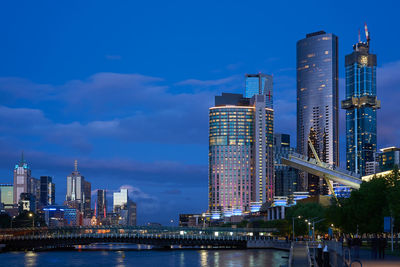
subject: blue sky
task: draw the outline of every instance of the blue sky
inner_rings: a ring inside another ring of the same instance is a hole
[[[295,45],[307,33],[320,30],[334,33],[339,36],[340,91],[341,99],[344,91],[344,55],[351,52],[353,43],[357,41],[357,33],[366,21],[372,37],[372,49],[378,56],[378,98],[382,100],[382,107],[378,115],[378,146],[399,145],[400,119],[396,119],[400,111],[400,57],[398,46],[400,42],[398,12],[400,5],[395,1],[366,1],[362,4],[350,1],[42,1],[2,1],[0,5],[0,128],[0,183],[12,183],[12,169],[23,149],[31,166],[33,176],[50,175],[55,177],[57,195],[56,200],[60,203],[65,199],[66,177],[73,169],[73,160],[78,158],[80,171],[92,184],[92,189],[107,188],[110,194],[122,186],[129,187],[133,198],[138,204],[138,223],[143,224],[150,221],[166,223],[180,214],[205,211],[207,207],[208,107],[212,105],[214,95],[224,92],[243,92],[244,74],[262,72],[274,75],[275,131],[291,133],[294,145],[296,100]],[[341,163],[344,159],[344,112],[341,110]]]

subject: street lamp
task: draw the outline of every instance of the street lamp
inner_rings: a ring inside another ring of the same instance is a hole
[[[294,225],[294,221],[295,217],[292,217],[292,227],[293,239],[293,243],[295,240],[295,234]],[[299,219],[303,218],[299,215],[299,216],[296,217]]]

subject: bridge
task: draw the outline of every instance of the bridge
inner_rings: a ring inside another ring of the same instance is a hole
[[[290,250],[290,242],[273,240],[267,235],[277,229],[259,229],[221,228],[192,228],[170,227],[140,227],[118,226],[92,226],[82,227],[77,226],[75,227],[49,228],[36,228],[4,229],[0,231],[0,245],[4,245],[4,250],[35,250],[73,247],[77,245],[87,245],[97,243],[120,243],[143,244],[163,248],[171,248],[172,246],[185,247],[218,248],[272,248]]]
[[[282,158],[282,163],[289,166],[306,172],[317,176],[324,177],[335,182],[343,185],[348,186],[354,189],[359,189],[360,185],[362,182],[361,177],[359,174],[345,170],[333,165],[323,162],[317,162],[317,160],[294,152],[292,152],[288,158]]]

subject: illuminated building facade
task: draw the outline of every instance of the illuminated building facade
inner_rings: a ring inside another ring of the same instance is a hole
[[[308,34],[305,38],[297,42],[297,149],[299,154],[308,155],[309,150],[308,139],[312,137],[315,143],[315,148],[321,161],[331,164],[338,165],[339,161],[338,130],[338,38],[333,34],[327,33],[322,31]],[[321,179],[301,172],[301,180],[300,190],[305,190],[312,191],[312,194],[324,194],[326,191]]]
[[[213,213],[222,212],[226,215],[240,214],[244,212],[249,212],[254,203],[263,203],[267,201],[272,201],[274,194],[273,163],[273,110],[266,107],[265,95],[255,95],[251,99],[245,98],[240,94],[233,94],[223,93],[222,96],[215,96],[215,106],[209,109],[209,211]]]
[[[13,205],[13,185],[11,184],[0,184],[0,203],[1,203],[5,206],[9,207]]]
[[[390,147],[386,148],[380,149],[381,152],[378,154],[379,170],[380,172],[391,171],[397,164],[397,167],[400,167],[400,148],[396,147]]]
[[[20,200],[21,193],[29,193],[30,191],[30,185],[31,171],[22,154],[22,155],[21,159],[19,163],[15,165],[14,171],[13,188],[13,202],[14,204],[18,204]]]
[[[90,214],[91,187],[90,183],[85,180],[84,176],[82,176],[78,170],[78,164],[76,159],[74,165],[74,170],[71,175],[67,176],[67,184],[66,205],[71,208],[74,208],[83,213],[85,213],[85,217],[90,216],[89,212]]]
[[[346,98],[342,103],[342,108],[346,110],[346,166],[348,170],[358,173],[362,175],[366,175],[366,163],[375,161],[374,156],[377,146],[376,110],[380,108],[380,102],[377,98],[376,91],[376,75],[377,57],[369,52],[369,37],[367,37],[367,42],[359,42],[353,46],[353,52],[345,57],[346,77]]]

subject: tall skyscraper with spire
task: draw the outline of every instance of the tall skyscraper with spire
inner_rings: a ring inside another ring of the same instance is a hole
[[[362,175],[366,175],[366,163],[375,161],[374,157],[377,147],[377,133],[376,110],[380,108],[380,102],[377,98],[376,87],[376,77],[377,55],[370,53],[370,35],[365,25],[366,42],[362,42],[360,36],[358,42],[353,47],[353,52],[345,57],[346,77],[346,99],[342,101],[342,108],[346,110],[346,166],[348,170],[353,171]]]
[[[21,159],[19,163],[15,165],[14,169],[13,190],[13,201],[14,205],[19,203],[21,193],[28,193],[30,192],[30,188],[31,170],[24,158],[24,155],[22,151],[21,158]]]
[[[66,204],[71,207],[76,208],[87,215],[90,210],[90,183],[85,180],[84,176],[82,176],[78,170],[78,163],[75,159],[74,166],[74,170],[71,175],[67,176],[67,185]]]
[[[309,150],[308,140],[312,139],[321,161],[331,164],[338,165],[339,161],[338,130],[338,37],[333,34],[321,31],[312,33],[306,35],[306,38],[302,39],[297,42],[297,149],[300,154],[307,155]],[[302,182],[301,189],[309,191],[311,195],[323,194],[328,191],[323,180],[312,175],[301,173]]]

